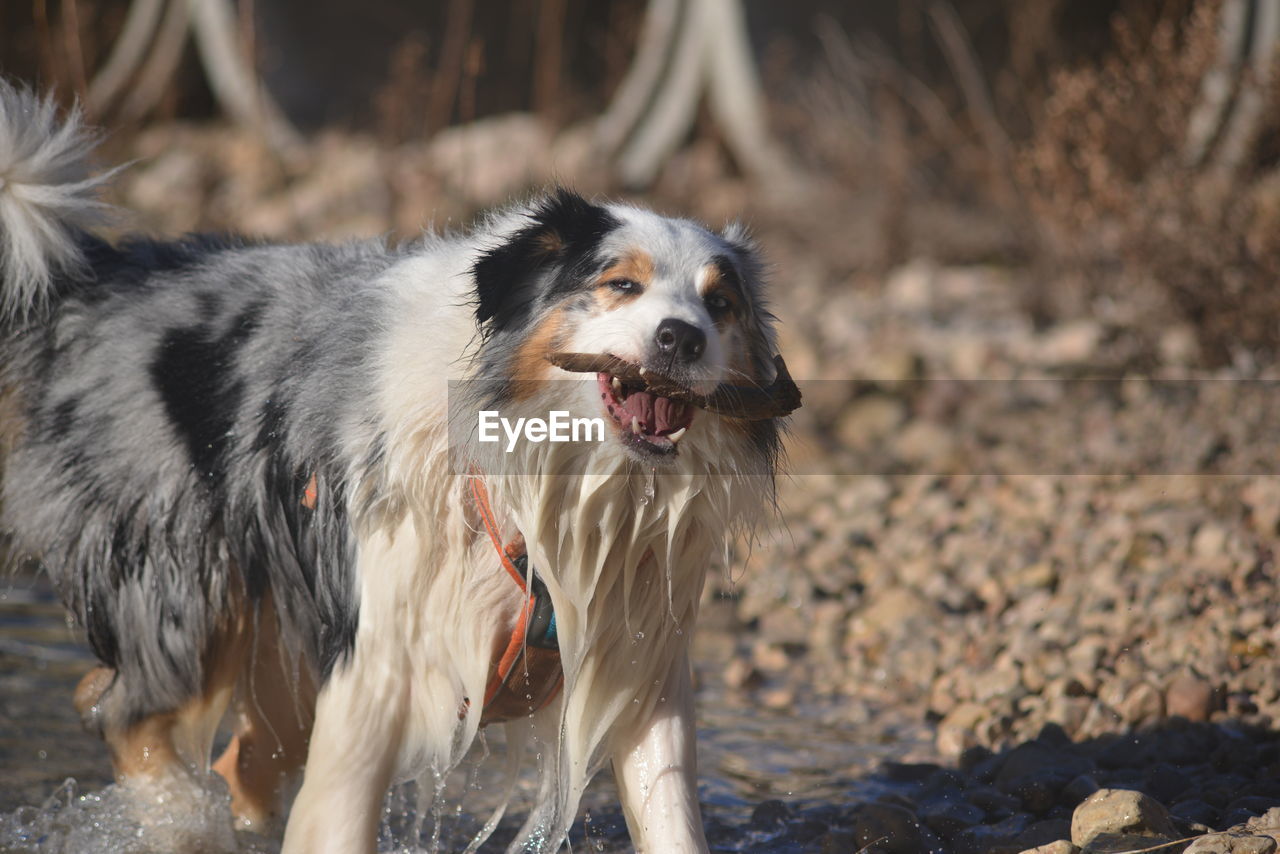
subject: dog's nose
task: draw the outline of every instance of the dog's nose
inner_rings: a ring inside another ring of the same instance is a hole
[[[667,354],[674,354],[678,361],[688,363],[695,361],[702,355],[706,346],[706,337],[702,330],[692,324],[676,318],[667,318],[660,323],[655,334],[655,341],[660,352]]]

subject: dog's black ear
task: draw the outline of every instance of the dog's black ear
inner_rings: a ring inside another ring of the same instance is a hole
[[[505,242],[485,252],[474,265],[473,272],[476,285],[476,316],[479,324],[492,330],[502,328],[523,318],[532,306],[536,295],[530,289],[537,274],[553,264],[567,264],[590,253],[607,233],[618,226],[618,221],[606,208],[591,203],[579,195],[564,188],[558,188],[550,194],[532,205],[529,211],[530,224],[516,232]]]

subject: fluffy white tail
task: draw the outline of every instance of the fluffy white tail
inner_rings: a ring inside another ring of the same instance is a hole
[[[96,198],[99,187],[112,173],[89,177],[87,160],[98,139],[84,126],[78,109],[61,118],[52,100],[15,87],[0,78],[0,322],[22,320],[43,311],[53,296],[55,274],[75,271],[84,263],[75,232],[98,218],[106,206]]]

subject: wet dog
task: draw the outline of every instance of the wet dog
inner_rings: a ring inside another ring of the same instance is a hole
[[[751,526],[772,492],[781,420],[701,408],[718,390],[766,387],[776,379],[774,334],[756,252],[740,228],[718,232],[631,206],[593,203],[562,189],[493,216],[464,236],[427,235],[410,244],[272,245],[225,237],[106,240],[93,229],[100,183],[86,168],[93,141],[74,115],[60,119],[47,101],[0,84],[0,442],[4,453],[3,522],[16,551],[47,570],[102,665],[84,679],[75,699],[86,721],[105,736],[119,777],[136,780],[217,770],[228,780],[235,816],[249,827],[285,822],[285,852],[372,852],[385,793],[394,781],[426,774],[437,780],[459,763],[482,725],[505,722],[511,751],[538,743],[540,786],[512,850],[557,850],[565,839],[588,779],[611,762],[635,847],[646,852],[706,851],[697,798],[689,649],[705,574],[737,530]],[[529,428],[557,413],[593,422],[587,437],[558,443]],[[558,353],[608,354],[628,370],[569,373],[548,361]],[[483,413],[526,427],[512,443],[486,441]],[[214,733],[229,710],[235,733],[225,753],[210,766]]]

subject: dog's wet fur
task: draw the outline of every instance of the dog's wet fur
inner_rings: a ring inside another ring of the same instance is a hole
[[[86,722],[102,732],[125,779],[214,769],[228,778],[238,819],[259,829],[287,819],[285,851],[371,851],[383,796],[391,781],[453,768],[476,736],[488,670],[521,605],[519,590],[506,578],[466,496],[469,478],[484,477],[506,532],[522,534],[556,607],[565,682],[555,702],[508,729],[512,750],[540,741],[542,784],[514,850],[558,850],[588,778],[612,761],[633,839],[643,851],[705,851],[696,797],[688,650],[705,570],[770,500],[781,426],[776,419],[744,423],[700,410],[677,439],[619,428],[600,445],[531,445],[505,456],[448,427],[480,409],[602,415],[596,378],[559,371],[545,360],[554,351],[607,352],[656,369],[705,395],[722,382],[766,385],[773,377],[774,335],[756,251],[739,227],[719,232],[622,204],[597,204],[560,189],[492,216],[467,235],[427,236],[409,244],[273,245],[231,237],[105,240],[93,231],[100,177],[86,171],[93,136],[43,100],[0,82],[0,451],[4,451],[3,523],[16,555],[46,569],[102,665],[82,682],[76,701]],[[211,767],[212,735],[228,708],[235,711],[233,744]]]

